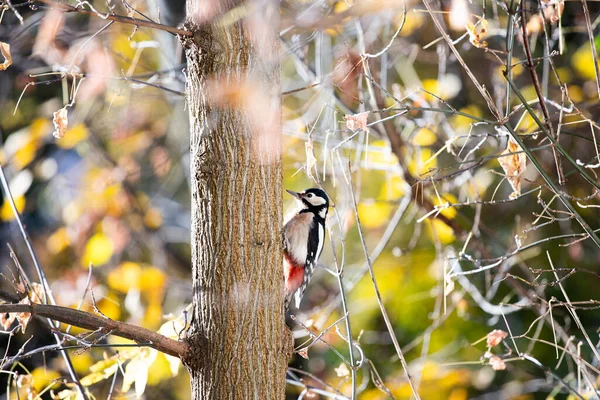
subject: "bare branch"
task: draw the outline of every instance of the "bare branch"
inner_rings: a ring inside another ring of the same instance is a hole
[[[24,312],[82,328],[92,330],[98,330],[128,339],[133,340],[138,343],[149,343],[148,346],[166,354],[183,359],[188,355],[188,346],[186,342],[174,340],[153,331],[137,326],[105,318],[86,312],[65,307],[53,305],[37,304],[33,304],[0,304],[0,313],[5,313]]]
[[[96,12],[49,0],[36,0],[53,8],[57,8],[65,12],[72,12],[99,17],[113,21],[138,26],[142,26],[165,31],[175,34],[188,37],[193,36],[192,32],[182,29],[172,27],[149,21],[113,14],[102,15]]]

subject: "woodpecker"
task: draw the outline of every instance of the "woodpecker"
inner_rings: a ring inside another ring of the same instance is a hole
[[[295,306],[298,307],[323,249],[325,234],[325,222],[329,205],[328,195],[322,190],[317,188],[312,188],[299,193],[287,190],[289,194],[296,198],[300,206],[297,212],[284,224],[284,266],[286,295],[285,296],[285,305],[286,311],[295,293]]]

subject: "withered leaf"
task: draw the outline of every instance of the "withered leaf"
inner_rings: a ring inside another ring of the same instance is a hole
[[[487,30],[488,23],[486,19],[481,19],[478,26],[479,30],[477,28],[473,23],[469,23],[466,25],[466,29],[469,35],[469,40],[475,47],[480,48],[486,48],[488,44],[483,40],[487,35],[488,31]]]
[[[9,44],[4,42],[0,42],[0,52],[5,59],[5,61],[1,64],[0,65],[0,71],[6,70],[11,64],[12,66],[12,58],[10,50],[10,46]]]
[[[487,346],[489,347],[493,347],[497,345],[503,341],[507,336],[508,335],[506,331],[496,329],[487,334]]]
[[[513,193],[509,196],[513,198],[520,195],[521,191],[521,175],[526,171],[526,160],[527,162],[526,154],[522,152],[522,149],[515,140],[511,137],[508,141],[507,146],[505,150],[498,159],[499,162],[504,171],[506,177],[513,189]]]
[[[53,133],[53,136],[58,139],[62,138],[65,134],[68,126],[68,114],[66,106],[53,113],[53,122],[55,130]]]
[[[356,130],[360,129],[367,130],[367,122],[368,112],[361,113],[352,115],[345,115],[344,118],[346,121],[346,127],[351,130]]]

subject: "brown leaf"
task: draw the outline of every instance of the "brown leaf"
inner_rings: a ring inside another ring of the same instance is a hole
[[[508,141],[507,146],[505,150],[498,159],[499,162],[504,171],[506,177],[514,190],[510,197],[513,198],[520,195],[521,191],[520,185],[521,181],[520,177],[526,171],[526,160],[527,162],[526,154],[522,152],[522,149],[512,137]],[[517,152],[519,154],[512,154]]]
[[[507,336],[508,335],[506,331],[496,329],[487,334],[487,346],[489,347],[493,347],[497,345],[503,341]]]
[[[10,51],[10,46],[8,43],[0,42],[0,52],[5,59],[5,61],[1,64],[0,65],[0,71],[6,70],[11,64],[12,66],[12,57]]]
[[[58,139],[64,137],[66,131],[68,126],[68,114],[66,106],[53,113],[53,122],[55,130],[53,133],[53,136]]]
[[[360,129],[367,130],[367,122],[368,112],[361,113],[352,115],[345,115],[344,118],[346,121],[346,127],[351,130],[356,130]]]
[[[479,27],[479,33],[476,27],[473,23],[469,23],[466,25],[466,29],[469,34],[469,40],[475,47],[480,48],[486,48],[488,44],[483,40],[487,35],[487,29],[488,23],[486,19],[481,19],[478,25]]]
[[[506,369],[506,365],[504,361],[499,357],[495,355],[492,355],[489,359],[489,363],[495,371],[496,370],[504,370]]]
[[[0,313],[0,326],[3,330],[8,331],[12,325],[16,317],[16,313]]]

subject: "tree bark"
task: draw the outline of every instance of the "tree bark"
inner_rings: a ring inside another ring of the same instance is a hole
[[[188,0],[186,28],[194,33],[193,38],[182,38],[187,58],[187,104],[190,117],[192,212],[192,259],[195,308],[191,328],[191,351],[186,363],[190,372],[194,399],[281,399],[285,398],[285,376],[293,342],[284,321],[282,249],[281,231],[282,221],[281,113],[280,108],[280,76],[278,42],[279,9],[277,1],[268,0],[239,4],[229,4],[215,0]]]

